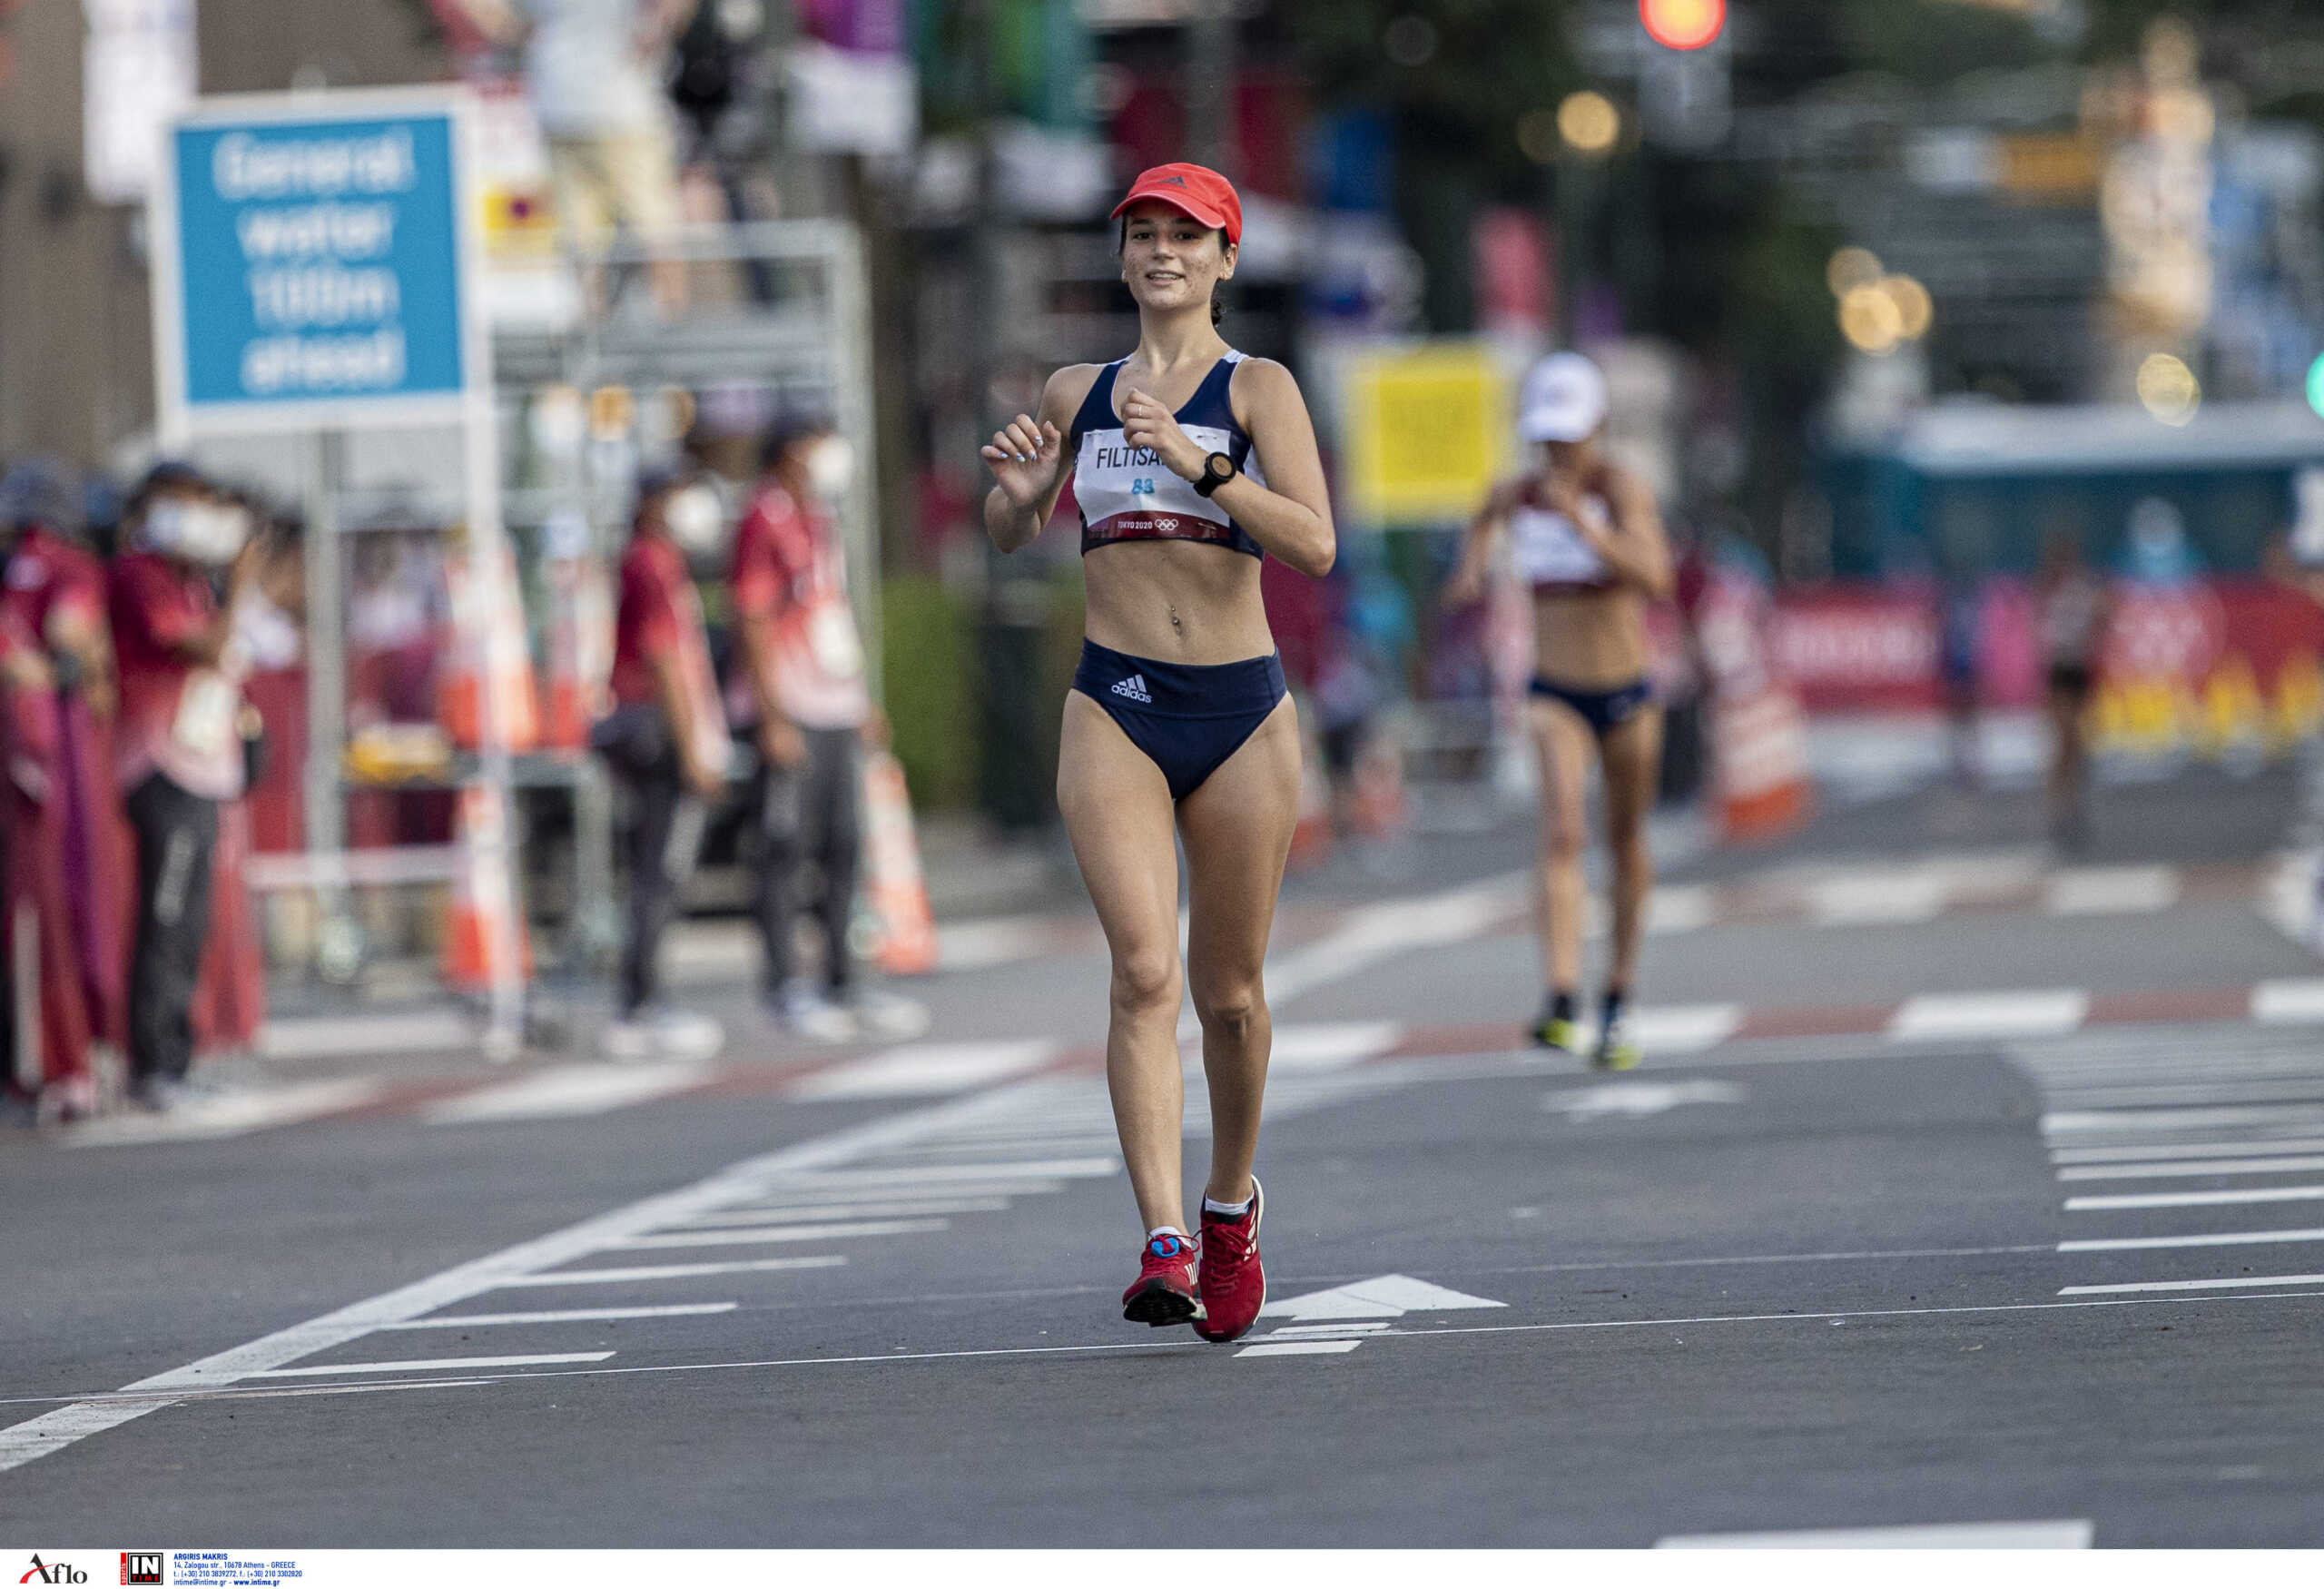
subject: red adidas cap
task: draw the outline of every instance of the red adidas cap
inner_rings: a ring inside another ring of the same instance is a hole
[[[1206,226],[1223,229],[1229,245],[1238,245],[1243,226],[1242,206],[1235,188],[1224,176],[1207,167],[1186,163],[1174,163],[1147,169],[1139,174],[1128,194],[1111,212],[1116,219],[1135,203],[1149,199],[1164,202]]]

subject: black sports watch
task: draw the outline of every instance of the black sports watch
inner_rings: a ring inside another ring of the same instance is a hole
[[[1191,484],[1198,496],[1207,498],[1217,489],[1239,472],[1236,465],[1226,453],[1212,452],[1206,457],[1202,475]]]

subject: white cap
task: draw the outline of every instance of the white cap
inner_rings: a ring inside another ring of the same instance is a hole
[[[1595,432],[1605,419],[1610,401],[1605,376],[1592,361],[1576,352],[1553,353],[1539,361],[1524,379],[1519,410],[1520,433],[1527,442],[1582,440]]]

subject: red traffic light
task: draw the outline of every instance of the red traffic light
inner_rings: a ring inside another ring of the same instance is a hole
[[[1723,26],[1727,9],[1725,0],[1640,0],[1639,11],[1642,26],[1656,43],[1674,50],[1688,51],[1701,48],[1717,39]]]

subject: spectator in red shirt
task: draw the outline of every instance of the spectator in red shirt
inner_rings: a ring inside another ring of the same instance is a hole
[[[701,607],[687,559],[715,549],[724,529],[724,509],[707,483],[680,471],[655,470],[641,478],[631,538],[620,561],[612,685],[614,711],[599,724],[592,740],[629,793],[629,923],[621,971],[618,1019],[603,1034],[606,1051],[618,1060],[705,1058],[724,1043],[721,1028],[705,1017],[658,1006],[658,943],[693,866],[704,817],[704,805],[724,793],[729,742],[716,692]]]
[[[848,938],[861,853],[862,742],[885,729],[869,695],[864,656],[850,601],[843,547],[826,502],[846,487],[853,460],[846,444],[820,419],[800,419],[776,429],[763,447],[762,478],[736,531],[730,579],[738,660],[727,696],[730,717],[755,743],[760,763],[751,796],[760,817],[762,854],[755,905],[763,941],[764,994],[772,1013],[794,1033],[825,1041],[919,1035],[927,1020],[917,1004],[859,987]],[[821,881],[812,911],[824,945],[821,987],[798,973],[794,940],[808,863]]]
[[[111,871],[100,866],[111,814],[100,808],[112,793],[94,740],[94,720],[112,716],[112,658],[105,628],[103,566],[73,539],[82,519],[77,492],[70,477],[44,464],[25,464],[0,481],[0,533],[7,537],[5,590],[0,590],[0,636],[6,637],[6,776],[0,811],[5,824],[9,867],[0,933],[7,965],[35,965],[36,1008],[14,1013],[11,1032],[28,1061],[9,1071],[26,1084],[40,1119],[71,1119],[94,1112],[98,1091],[90,1060],[90,1041],[113,1033],[119,1002],[122,957],[118,926],[110,909]]]
[[[195,1045],[190,1011],[209,933],[213,860],[222,805],[242,794],[245,764],[239,729],[238,661],[231,653],[235,604],[257,572],[259,560],[247,517],[188,465],[171,462],[153,469],[132,497],[123,523],[125,552],[109,570],[109,607],[120,681],[115,741],[117,778],[137,849],[137,911],[127,998],[127,1032],[133,1096],[159,1110],[182,1102]],[[224,600],[212,587],[222,569]]]

